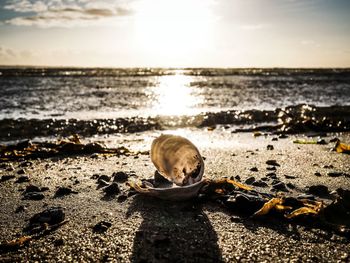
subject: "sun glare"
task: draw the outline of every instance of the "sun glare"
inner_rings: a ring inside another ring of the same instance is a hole
[[[153,103],[151,113],[153,115],[164,115],[169,116],[178,115],[189,115],[193,114],[195,109],[202,101],[202,97],[198,94],[196,92],[194,88],[190,87],[190,84],[192,80],[192,76],[187,76],[180,74],[164,76],[159,77],[159,81],[157,86],[149,89],[149,97],[153,99]]]
[[[206,0],[195,0],[190,1],[182,0],[172,1],[164,0],[141,1],[137,9],[135,29],[135,48],[142,51],[144,55],[154,63],[160,62],[161,66],[182,66],[182,63],[195,58],[197,52],[209,47],[210,41],[210,25],[212,20],[212,16],[210,10],[210,1]]]

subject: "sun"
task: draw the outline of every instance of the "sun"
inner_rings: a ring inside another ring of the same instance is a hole
[[[135,19],[135,38],[134,42],[135,50],[141,50],[141,53],[152,62],[156,62],[161,66],[182,66],[183,62],[193,59],[201,52],[210,46],[210,39],[211,23],[213,19],[210,7],[211,1],[205,0],[178,0],[174,1],[166,0],[146,0],[138,3]]]

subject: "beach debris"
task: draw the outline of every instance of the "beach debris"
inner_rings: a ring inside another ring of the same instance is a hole
[[[204,162],[198,150],[194,144],[187,139],[180,136],[170,135],[161,135],[152,142],[151,151],[151,159],[160,174],[164,177],[178,186],[184,186],[193,184],[201,180],[204,172]]]
[[[83,155],[95,153],[102,154],[121,156],[122,155],[128,156],[133,155],[144,154],[141,152],[134,152],[123,146],[115,148],[108,148],[98,143],[90,143],[84,144],[80,142],[78,138],[73,136],[67,139],[63,139],[51,142],[29,142],[25,144],[21,143],[14,144],[8,145],[1,145],[0,150],[0,162],[5,162],[10,160],[38,158],[48,158],[63,155]],[[24,168],[18,171],[21,173],[25,173]]]
[[[21,237],[14,239],[10,241],[6,241],[0,244],[0,252],[6,252],[16,250],[24,246],[29,243],[32,239],[32,237],[30,236],[21,236]]]
[[[341,153],[350,154],[350,145],[348,144],[343,143],[338,139],[337,138],[336,143],[334,149],[336,152]]]
[[[94,225],[92,229],[94,233],[103,233],[107,231],[112,225],[110,222],[105,221],[102,221],[98,222],[95,226]]]

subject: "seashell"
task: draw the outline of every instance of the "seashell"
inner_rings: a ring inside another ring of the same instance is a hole
[[[160,175],[164,177],[168,182],[157,187],[145,180],[141,185],[134,182],[129,182],[129,185],[139,193],[156,197],[161,199],[174,201],[185,200],[197,196],[202,187],[207,184],[207,180],[203,179],[204,167],[204,162],[196,146],[187,139],[179,136],[171,135],[162,135],[153,141],[151,148],[151,159],[158,171]],[[155,176],[155,182],[158,180]]]
[[[153,141],[151,148],[151,159],[160,174],[168,180],[179,186],[184,186],[193,184],[201,180],[204,172],[204,162],[198,150],[194,144],[187,139],[180,136],[170,135],[162,135]]]

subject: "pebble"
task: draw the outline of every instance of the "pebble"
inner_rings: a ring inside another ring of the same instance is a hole
[[[253,176],[248,178],[245,180],[246,185],[247,184],[251,184],[256,181],[255,180],[255,179]]]
[[[238,181],[241,181],[241,177],[238,175],[237,174],[234,178]]]
[[[109,182],[111,179],[111,177],[107,175],[101,175],[100,177],[99,175],[98,182],[101,180],[103,180]]]
[[[288,138],[288,135],[282,134],[278,136],[279,139],[283,139]]]
[[[96,224],[93,228],[93,232],[98,233],[103,233],[107,231],[112,225],[110,222],[104,221],[100,221],[100,222]]]
[[[21,176],[17,179],[16,183],[20,183],[29,182],[30,180],[28,176]]]
[[[31,219],[30,217],[30,224],[41,224],[46,223],[51,225],[60,223],[61,222],[65,220],[65,214],[62,207],[50,207],[48,208],[47,208],[43,211],[34,215]]]
[[[99,178],[99,174],[93,174],[91,177],[91,179],[98,179]]]
[[[295,189],[295,185],[291,183],[287,183],[286,186],[291,189]]]
[[[274,166],[269,166],[265,169],[271,171],[276,171],[276,167]]]
[[[317,176],[321,176],[321,173],[319,172],[315,172],[314,175]]]
[[[286,183],[280,182],[272,185],[273,190],[288,192],[288,190],[285,184]]]
[[[266,187],[269,185],[267,183],[261,180],[260,180],[253,182],[252,185],[258,187]]]
[[[101,179],[101,180],[98,181],[98,186],[99,188],[104,187],[109,185],[110,184],[106,181]]]
[[[274,146],[272,145],[267,145],[267,150],[274,150]]]
[[[36,192],[41,192],[41,190],[38,186],[32,185],[28,185],[25,190],[25,193]]]
[[[55,193],[55,197],[61,197],[66,195],[75,194],[78,192],[72,190],[71,188],[65,187],[59,187]]]
[[[266,174],[266,177],[268,177],[272,179],[277,179],[277,177],[276,173],[272,173],[274,172]]]
[[[343,173],[341,172],[328,172],[327,175],[331,177],[339,177],[343,175]]]
[[[117,183],[112,183],[112,184],[104,188],[103,190],[107,196],[115,195],[119,193],[120,193],[120,191],[119,187]]]
[[[3,175],[0,180],[0,182],[8,181],[9,180],[15,178],[15,176],[13,175]]]
[[[272,141],[278,141],[278,139],[279,138],[275,137],[270,140]]]
[[[126,173],[122,171],[117,171],[119,172],[115,172],[111,175],[114,177],[113,181],[118,182],[124,182],[128,180],[129,175]]]
[[[287,179],[296,179],[296,176],[289,175],[285,175],[283,176]]]
[[[21,205],[17,207],[15,211],[15,213],[17,213],[24,212],[27,208],[23,205]]]
[[[38,192],[27,192],[29,193],[25,193],[23,199],[28,200],[40,200],[44,199],[45,196],[42,193]]]
[[[258,168],[257,167],[253,167],[249,169],[251,170],[250,171],[254,172],[258,172]]]
[[[308,193],[312,194],[313,195],[321,197],[324,196],[328,196],[329,194],[329,190],[327,186],[323,185],[313,185],[308,188]]]
[[[26,173],[25,169],[21,169],[17,171],[17,173],[18,175],[22,175]]]
[[[280,166],[280,164],[278,164],[276,160],[267,160],[266,163],[268,165],[276,166]]]

